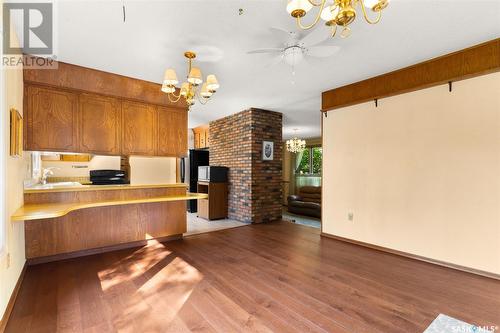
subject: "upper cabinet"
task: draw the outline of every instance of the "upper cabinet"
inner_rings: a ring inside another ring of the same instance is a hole
[[[62,90],[44,88],[40,87],[28,86],[25,92],[25,98],[27,110],[25,117],[26,120],[25,125],[26,138],[25,145],[26,150],[50,151],[65,152],[74,152],[78,150],[77,110],[78,110],[78,95],[74,93]]]
[[[185,156],[187,152],[187,112],[186,108],[167,107],[141,102],[132,101],[120,98],[29,84],[25,84],[25,149],[36,151],[71,152],[78,153],[109,155],[180,156]]]
[[[188,150],[187,143],[187,111],[162,107],[158,107],[158,155],[165,156],[185,156]]]
[[[151,156],[156,155],[157,149],[157,111],[155,106],[147,104],[135,102],[123,101],[122,104],[122,153],[125,155],[147,155]]]
[[[192,129],[194,130],[193,131],[194,137],[194,148],[196,149],[209,148],[210,144],[209,131],[209,126],[207,125],[203,125]]]
[[[121,103],[118,99],[91,94],[81,94],[79,97],[79,107],[80,151],[84,151],[89,153],[109,155],[119,155],[121,151],[120,145],[121,141]]]

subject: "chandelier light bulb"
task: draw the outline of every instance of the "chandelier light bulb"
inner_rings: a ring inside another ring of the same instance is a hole
[[[339,9],[339,7],[337,6],[332,6],[334,5],[325,7],[321,13],[321,19],[322,19],[327,22],[329,22],[334,21],[338,13]]]
[[[211,74],[207,76],[206,85],[207,83],[207,89],[212,92],[215,92],[220,86],[215,75],[213,74]]]
[[[212,95],[212,91],[211,93],[207,87],[207,83],[206,82],[202,84],[200,95],[204,98],[210,98]]]
[[[178,84],[178,81],[177,76],[175,70],[171,69],[167,69],[165,72],[164,77],[163,84],[168,85],[174,85]]]
[[[308,1],[310,0],[292,0],[288,2],[286,9],[289,14],[294,17],[301,17],[305,16],[305,14],[313,8],[313,5]]]
[[[356,20],[358,14],[362,11],[362,17],[368,24],[377,24],[381,19],[382,12],[388,5],[391,0],[320,0],[316,1],[310,0],[289,0],[286,7],[287,12],[295,19],[297,25],[300,29],[307,30],[313,28],[320,20],[324,21],[326,26],[331,27],[331,37],[336,36],[337,27],[346,27]],[[310,20],[311,24],[304,24],[302,18],[316,6],[316,11],[311,11],[316,15],[314,19]],[[350,35],[350,30],[344,30],[340,37],[345,38]],[[369,15],[367,8],[376,14]]]
[[[163,91],[165,93],[174,93],[176,88],[174,87],[176,86],[165,84],[165,82],[162,86],[161,91]]]
[[[203,82],[201,70],[199,68],[193,67],[190,72],[188,76],[188,82],[194,85],[198,85],[202,83]]]

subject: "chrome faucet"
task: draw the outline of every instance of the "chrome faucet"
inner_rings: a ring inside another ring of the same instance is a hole
[[[43,168],[42,171],[41,181],[40,181],[42,185],[43,185],[47,184],[47,180],[48,176],[49,176],[54,174],[52,170],[55,169],[59,169],[61,168],[53,167],[49,167],[47,168]]]

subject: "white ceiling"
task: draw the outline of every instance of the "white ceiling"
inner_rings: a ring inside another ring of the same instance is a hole
[[[286,0],[215,0],[126,1],[126,23],[122,21],[122,1],[59,1],[57,5],[57,28],[58,60],[160,83],[165,68],[174,67],[180,77],[185,75],[186,63],[182,53],[186,50],[210,50],[219,56],[217,61],[198,63],[204,74],[215,73],[222,87],[207,106],[193,106],[189,118],[190,128],[251,107],[273,110],[284,113],[284,137],[289,137],[297,127],[301,137],[319,136],[321,92],[496,38],[500,36],[500,0],[394,0],[384,12],[380,24],[372,26],[367,24],[359,17],[352,26],[352,35],[347,39],[337,38],[326,43],[341,46],[341,51],[329,58],[300,63],[293,78],[291,68],[284,64],[268,66],[271,56],[258,54],[246,54],[247,50],[282,46],[280,36],[268,29],[272,26],[296,31],[294,22],[285,11]],[[243,15],[238,15],[239,8],[245,9]],[[321,26],[326,36],[328,30]]]

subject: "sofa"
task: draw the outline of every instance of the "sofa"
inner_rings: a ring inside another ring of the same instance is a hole
[[[321,218],[321,187],[311,186],[304,186],[299,189],[298,195],[291,195],[287,197],[288,205],[288,211],[295,214],[302,215],[313,216],[311,217]]]

